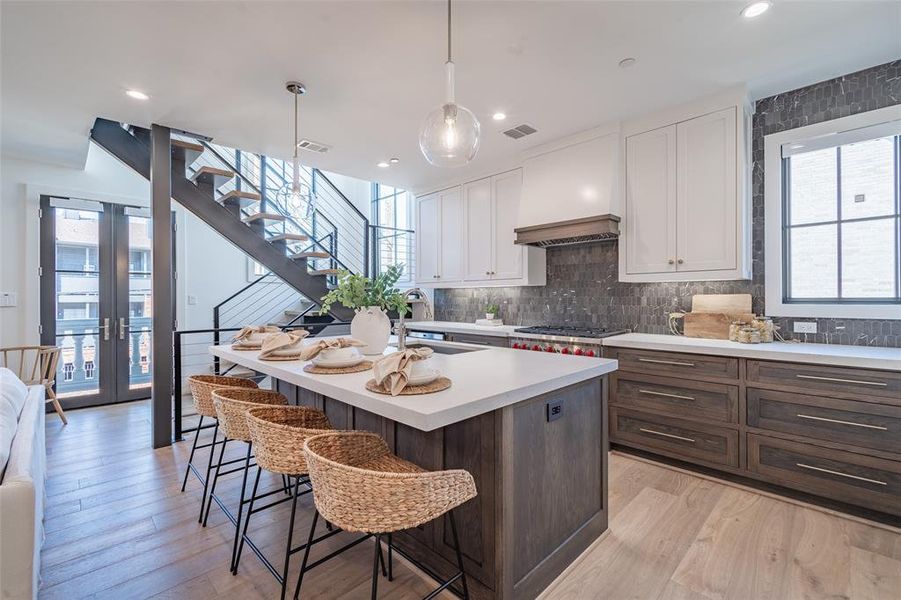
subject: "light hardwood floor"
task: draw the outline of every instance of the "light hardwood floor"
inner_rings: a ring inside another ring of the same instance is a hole
[[[736,599],[901,599],[901,533],[766,496],[616,453],[610,460],[610,530],[544,592],[544,599]],[[68,427],[48,413],[46,426],[49,471],[40,599],[110,598],[246,599],[277,598],[278,586],[252,553],[246,552],[237,578],[228,573],[232,526],[214,505],[206,530],[196,523],[201,487],[192,479],[186,493],[179,492],[188,443],[154,451],[149,449],[149,404],[143,402],[71,412]],[[369,598],[371,545],[363,544],[308,574],[304,588],[306,598]],[[282,556],[288,504],[254,515],[254,535],[274,562]],[[395,582],[380,581],[381,598],[420,598],[432,588],[432,582],[398,563]],[[295,541],[306,535],[313,501],[306,495],[299,509]],[[239,480],[234,474],[222,488],[223,497],[236,497]]]

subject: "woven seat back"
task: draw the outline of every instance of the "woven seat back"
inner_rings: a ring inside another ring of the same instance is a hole
[[[377,434],[353,431],[321,434],[307,439],[305,448],[316,508],[324,518],[345,530],[369,533],[384,533],[413,528],[432,520],[477,495],[472,475],[463,470],[454,470],[431,472],[410,470],[407,462],[392,455],[383,439]]]
[[[267,406],[250,408],[245,415],[257,463],[261,467],[271,472],[289,475],[304,475],[308,472],[306,460],[303,450],[304,442],[307,437],[331,431],[331,426],[324,412],[309,407],[297,406]]]
[[[217,417],[211,394],[214,389],[225,387],[258,388],[257,383],[247,378],[212,375],[190,375],[188,380],[192,394],[194,408],[198,415],[209,417]]]
[[[212,397],[220,428],[228,439],[250,441],[250,434],[247,425],[246,414],[247,410],[262,405],[287,405],[287,399],[283,394],[270,390],[246,388],[218,388],[212,391]]]

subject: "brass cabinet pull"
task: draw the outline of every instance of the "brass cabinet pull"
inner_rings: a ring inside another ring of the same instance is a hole
[[[796,374],[797,378],[832,382],[874,386],[879,387],[886,387],[889,385],[884,382],[875,382],[856,380],[810,375]]]
[[[654,391],[653,390],[639,389],[639,392],[648,395],[679,399],[692,401],[696,398],[689,396],[660,392]]]
[[[887,431],[887,428],[883,426],[860,423],[853,422],[809,415],[798,413],[800,414],[795,415],[799,418],[819,421],[839,424],[872,429],[883,431]]]
[[[673,259],[669,259],[667,263],[671,265],[675,263],[675,260]]]
[[[644,428],[639,428],[639,431],[660,436],[676,439],[693,443],[695,443],[695,440],[691,438],[675,435]]]
[[[796,463],[796,466],[802,468],[839,476],[847,478],[866,482],[885,486],[887,483],[882,481],[853,475],[819,467],[817,467],[801,463]]]
[[[671,365],[679,366],[694,367],[695,365],[694,363],[678,361],[663,360],[657,359],[641,358],[641,357],[637,359],[640,362]]]

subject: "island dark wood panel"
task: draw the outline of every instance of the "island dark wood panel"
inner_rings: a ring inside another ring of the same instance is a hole
[[[462,468],[473,474],[479,495],[456,510],[462,550],[473,599],[526,599],[534,598],[607,528],[607,471],[606,378],[595,378],[433,431],[422,431],[282,381],[275,381],[274,387],[296,403],[325,410],[334,428],[372,431],[383,436],[396,454],[429,470]],[[394,543],[441,577],[448,577],[456,571],[449,525],[446,518],[394,536]]]

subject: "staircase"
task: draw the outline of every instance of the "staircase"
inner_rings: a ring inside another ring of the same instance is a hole
[[[204,140],[195,140],[182,136],[173,136],[171,144],[171,182],[172,198],[266,268],[269,273],[301,294],[308,304],[307,310],[326,294],[340,268],[367,274],[369,222],[361,215],[363,237],[359,240],[362,250],[356,251],[354,244],[339,245],[337,225],[321,207],[317,207],[310,219],[300,217],[271,197],[270,181],[264,174],[256,184],[251,176],[238,165],[230,164],[225,148]],[[150,179],[150,130],[105,119],[97,118],[91,132],[91,139],[145,178]],[[340,321],[350,321],[354,312],[339,305],[333,305],[329,314]],[[352,258],[353,268],[341,259],[343,255]]]

